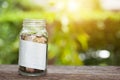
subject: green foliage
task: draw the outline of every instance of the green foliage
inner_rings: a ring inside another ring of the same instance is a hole
[[[21,30],[22,26],[22,22],[24,18],[45,18],[47,21],[47,27],[49,35],[48,54],[49,64],[66,65],[94,65],[120,65],[119,61],[120,57],[119,55],[120,49],[120,21],[120,12],[116,13],[107,11],[102,11],[98,10],[92,11],[88,13],[88,11],[79,12],[77,16],[77,14],[73,15],[72,13],[68,13],[67,16],[69,20],[69,22],[67,25],[62,23],[61,19],[62,15],[67,13],[62,12],[52,12],[48,11],[41,6],[31,3],[30,0],[3,0],[1,1],[0,2],[0,6],[1,4],[2,6],[5,1],[9,4],[7,8],[0,8],[0,59],[0,64],[16,64],[17,62],[18,57],[19,41],[19,34]],[[107,59],[95,58],[92,57],[92,52],[98,50],[102,50],[104,49],[108,50],[111,52],[111,56]],[[79,55],[82,53],[87,57],[84,59]],[[91,53],[88,51],[92,49]]]

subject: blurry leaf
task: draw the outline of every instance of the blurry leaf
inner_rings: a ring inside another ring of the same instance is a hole
[[[49,50],[48,57],[50,59],[52,59],[56,57],[56,55],[58,55],[59,50],[57,46],[53,44],[50,44],[49,42],[48,47],[48,52]]]
[[[81,45],[83,49],[83,50],[87,50],[88,48],[88,40],[89,38],[87,34],[83,33],[79,35],[77,35],[77,38]]]

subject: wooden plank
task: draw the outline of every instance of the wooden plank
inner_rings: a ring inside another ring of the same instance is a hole
[[[18,66],[16,65],[0,65],[0,80],[120,80],[120,67],[118,66],[119,67],[110,66],[106,66],[102,67],[98,66],[48,66],[48,71],[46,76],[38,77],[34,77],[22,76],[18,74]]]

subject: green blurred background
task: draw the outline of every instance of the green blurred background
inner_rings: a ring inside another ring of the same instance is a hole
[[[120,5],[119,7],[120,1],[118,0],[0,0],[0,64],[16,64],[18,63],[19,35],[20,32],[22,28],[22,23],[23,19],[28,18],[36,18],[40,19],[43,18],[47,20],[47,30],[49,35],[48,58],[48,64],[57,65],[98,65],[102,66],[109,65],[120,65]]]

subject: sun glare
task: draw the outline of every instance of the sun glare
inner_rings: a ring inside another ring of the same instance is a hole
[[[78,6],[77,2],[73,1],[75,0],[70,0],[67,5],[67,7],[70,12],[77,11],[78,10]]]

